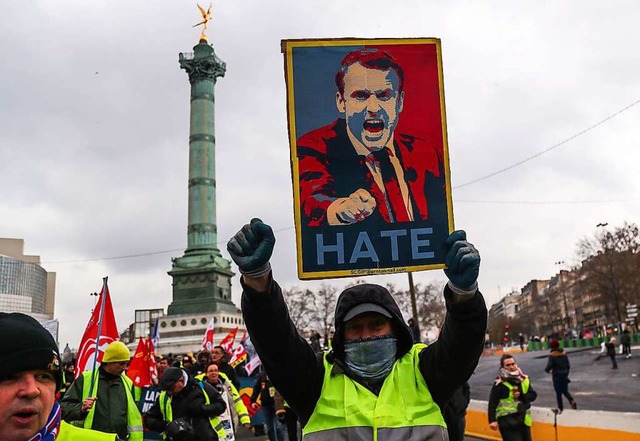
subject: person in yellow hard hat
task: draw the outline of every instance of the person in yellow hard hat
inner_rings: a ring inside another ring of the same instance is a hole
[[[139,392],[133,385],[132,381],[124,374],[130,359],[130,351],[123,342],[115,341],[108,345],[99,368],[83,372],[73,383],[60,403],[62,410],[62,417],[66,421],[82,427],[108,433],[116,433],[120,438],[132,441],[143,441],[142,417],[136,404]]]

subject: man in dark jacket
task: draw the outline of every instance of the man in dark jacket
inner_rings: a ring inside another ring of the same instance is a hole
[[[59,349],[52,335],[36,319],[21,313],[8,313],[0,312],[0,335],[2,339],[0,346],[0,441],[30,441],[34,440],[51,441],[55,439],[71,441],[119,441],[116,435],[78,428],[61,420],[61,410],[55,396],[63,383]]]
[[[572,409],[577,409],[577,405],[568,389],[569,381],[570,363],[568,357],[560,346],[558,340],[551,340],[550,345],[550,353],[548,357],[548,362],[545,368],[545,372],[553,374],[552,375],[553,384],[556,395],[558,406],[558,413],[562,413],[563,409],[563,395],[568,399]]]
[[[260,407],[257,402],[259,396],[267,427],[267,433],[270,441],[284,441],[284,433],[278,422],[276,414],[275,399],[276,391],[266,372],[262,371],[259,375],[253,388],[251,399],[251,406],[256,412]]]
[[[382,286],[369,284],[357,285],[345,290],[338,299],[335,315],[335,333],[331,351],[316,355],[305,339],[299,335],[289,316],[281,289],[271,276],[269,261],[275,241],[271,228],[258,219],[254,219],[229,241],[228,250],[243,274],[241,281],[243,285],[242,309],[249,334],[272,382],[287,402],[298,414],[305,436],[312,440],[325,435],[334,439],[346,439],[347,435],[359,432],[357,439],[373,439],[375,426],[380,439],[396,438],[401,439],[446,439],[446,428],[440,410],[454,391],[469,378],[476,366],[483,349],[487,312],[484,300],[477,287],[480,258],[476,249],[467,242],[464,231],[455,231],[447,240],[446,275],[450,280],[444,292],[448,312],[440,338],[432,345],[413,344],[413,337],[389,291]],[[373,424],[373,411],[380,403],[387,413]]]
[[[146,427],[155,432],[164,432],[169,440],[178,441],[215,441],[225,438],[224,429],[217,417],[225,411],[226,404],[216,389],[205,382],[196,381],[181,368],[171,367],[166,369],[160,381],[159,386],[164,392],[160,394],[154,405],[144,415],[144,422]]]

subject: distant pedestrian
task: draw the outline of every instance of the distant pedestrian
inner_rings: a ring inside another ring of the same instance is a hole
[[[519,342],[519,344],[521,351],[525,351],[524,350],[525,339],[522,333],[519,333],[519,338],[518,336]]]
[[[600,344],[601,349],[598,355],[594,360],[595,361],[599,361],[599,360],[607,355],[607,352],[606,341],[602,341]]]
[[[412,334],[413,339],[413,343],[419,343],[421,342],[420,331],[419,325],[415,322],[413,318],[408,319],[408,324]]]
[[[275,405],[275,396],[276,390],[266,372],[262,371],[258,377],[254,386],[250,400],[252,408],[256,411],[262,408],[267,428],[268,437],[270,441],[284,441],[284,428],[277,419]],[[256,403],[260,397],[260,404]]]
[[[616,351],[617,341],[616,337],[611,337],[608,343],[606,344],[607,354],[610,358],[612,362],[612,369],[618,369],[618,367],[616,359]]]
[[[488,406],[488,416],[490,428],[494,430],[499,430],[504,441],[531,441],[531,430],[532,418],[530,413],[531,403],[537,398],[537,394],[532,388],[529,377],[524,374],[518,367],[514,358],[509,354],[505,354],[501,357],[499,373],[491,390]]]
[[[570,382],[569,376],[570,368],[570,363],[568,357],[560,346],[558,340],[551,340],[550,345],[551,350],[548,358],[548,362],[544,372],[551,373],[558,406],[558,413],[562,413],[563,409],[563,395],[568,399],[572,409],[577,409],[577,405],[574,399],[568,390],[568,386]]]
[[[311,335],[310,338],[310,344],[315,353],[321,353],[323,350],[320,343],[320,334],[314,331]]]
[[[625,329],[622,334],[621,338],[621,342],[623,350],[623,354],[625,354],[627,359],[632,357],[631,356],[631,337],[630,333],[628,329]]]

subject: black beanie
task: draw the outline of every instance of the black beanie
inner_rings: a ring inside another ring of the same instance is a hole
[[[183,371],[182,369],[174,367],[170,367],[165,369],[161,378],[158,385],[160,389],[166,391],[172,389],[176,382],[183,378],[184,378]]]
[[[2,343],[0,347],[0,380],[16,373],[31,370],[42,369],[50,371],[56,377],[56,390],[60,389],[62,381],[62,375],[59,350],[57,345],[51,334],[36,320],[29,316],[19,313],[0,313],[0,336],[2,336]]]

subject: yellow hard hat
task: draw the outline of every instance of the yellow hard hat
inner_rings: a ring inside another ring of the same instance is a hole
[[[125,344],[120,341],[114,341],[108,345],[103,356],[102,363],[121,362],[128,362],[131,358],[129,349],[127,348]]]

